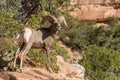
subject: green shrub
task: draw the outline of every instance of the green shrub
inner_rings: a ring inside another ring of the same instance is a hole
[[[10,69],[13,65],[13,57],[16,50],[15,46],[13,46],[11,39],[0,39],[0,69],[7,70],[9,69],[10,71]]]
[[[90,80],[120,80],[120,62],[119,64],[120,60],[120,53],[118,51],[114,51],[114,50],[110,48],[100,47],[93,45],[87,47],[87,51],[85,52],[83,60],[79,62],[79,63],[85,67],[86,71],[86,76],[90,78]]]
[[[88,46],[89,45],[98,45],[102,47],[111,48],[113,48],[115,50],[120,51],[120,28],[119,28],[120,26],[119,19],[115,18],[113,18],[107,21],[106,23],[110,24],[109,25],[108,27],[100,26],[102,27],[96,28],[92,26],[97,22],[93,21],[86,21],[80,22],[74,19],[69,16],[66,16],[67,22],[70,28],[66,27],[63,27],[60,33],[60,36],[63,42],[70,47],[74,49],[75,48],[81,49],[79,48],[83,47],[84,47],[84,48]],[[68,41],[66,38],[67,36],[69,39]]]
[[[59,47],[58,43],[56,42],[58,41],[55,41],[52,47],[53,52],[57,54],[58,55],[62,56],[65,60],[69,59],[70,57],[67,53],[67,52],[63,47]]]
[[[76,46],[80,47],[84,47],[88,45],[89,44],[90,44],[89,40],[89,36],[88,36],[90,33],[91,35],[94,30],[92,27],[92,25],[93,25],[97,22],[93,21],[87,21],[79,22],[78,20],[71,18],[73,17],[67,16],[66,15],[66,19],[69,26],[69,28],[67,27],[63,27],[61,31],[60,32],[60,36],[65,44],[73,48],[75,47],[76,49]],[[67,41],[63,40],[66,38],[64,37],[69,37],[69,41],[65,40]]]
[[[4,37],[11,38],[13,35],[13,33],[20,31],[24,26],[13,19],[13,15],[14,15],[13,11],[9,9],[10,10],[6,10],[2,9],[4,10],[0,10],[0,36],[6,38]]]
[[[11,65],[12,67],[12,62],[14,53],[16,50],[16,48],[14,47],[16,47],[12,41],[13,33],[14,33],[22,29],[23,27],[24,26],[13,19],[13,11],[10,9],[0,9],[0,55],[1,63],[0,61],[1,65],[0,63],[1,68],[0,66],[1,69],[6,68],[5,70],[7,70]]]

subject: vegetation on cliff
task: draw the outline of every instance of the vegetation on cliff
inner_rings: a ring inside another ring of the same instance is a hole
[[[97,23],[95,22],[97,21],[84,21],[80,22],[74,19],[68,15],[67,10],[64,14],[65,17],[68,25],[70,27],[64,27],[63,23],[62,25],[62,29],[59,33],[60,38],[65,45],[73,49],[80,51],[84,48],[85,51],[83,60],[78,62],[85,67],[86,71],[86,77],[87,77],[92,80],[119,80],[120,78],[120,63],[119,65],[120,59],[120,26],[119,19],[115,18],[113,18],[105,22],[110,25],[107,27],[102,26],[98,28],[92,26]],[[13,56],[17,48],[12,41],[13,34],[16,32],[18,32],[26,26],[21,23],[20,23],[16,20],[13,19],[13,16],[16,12],[18,8],[19,6],[20,8],[20,1],[18,0],[15,1],[14,5],[9,5],[13,3],[14,2],[10,2],[9,4],[9,1],[13,1],[14,0],[8,0],[8,1],[7,3],[3,4],[0,8],[0,68],[6,70],[8,70],[13,64],[12,59],[13,61]],[[59,47],[57,41],[56,41],[53,46],[52,48],[51,57],[51,61],[52,61],[51,65],[54,72],[58,72],[59,68],[56,63],[56,55],[58,55],[58,54],[64,57],[65,58],[69,58],[69,57],[64,49],[64,48]],[[46,63],[45,55],[44,55],[42,51],[36,50],[31,50],[28,55],[35,63],[39,63],[37,65],[41,67],[45,67]],[[29,26],[33,28],[37,28],[40,27],[40,22],[42,18],[45,14],[44,15],[44,10],[37,15],[37,17],[34,15],[31,16]],[[63,0],[53,0],[55,7],[54,6],[55,10],[63,4],[65,7]],[[43,8],[47,7],[45,6],[47,5],[43,5]],[[47,0],[43,0],[43,1],[43,3],[45,3],[44,1],[48,1]],[[67,0],[68,2],[70,1],[68,0]],[[67,4],[66,4],[67,6],[69,5]]]

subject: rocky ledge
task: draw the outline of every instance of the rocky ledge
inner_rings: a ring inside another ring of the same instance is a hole
[[[84,67],[80,66],[82,65],[76,64],[71,64],[64,61],[63,57],[59,56],[57,56],[57,65],[58,65],[60,70],[59,71],[58,73],[51,73],[49,72],[45,69],[38,68],[28,67],[24,67],[23,72],[24,73],[14,72],[0,72],[0,80],[84,80],[84,74],[85,70]]]

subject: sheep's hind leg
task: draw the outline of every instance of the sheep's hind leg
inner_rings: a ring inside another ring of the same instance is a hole
[[[21,58],[20,65],[20,71],[22,74],[23,70],[23,61],[24,55],[26,55],[30,49],[32,45],[32,42],[27,42],[30,44],[27,44],[25,48],[20,57]]]
[[[21,51],[24,47],[25,44],[23,42],[17,50],[15,54],[14,63],[14,67],[16,67],[16,63],[17,59],[19,56]]]
[[[16,61],[20,51],[20,48],[18,48],[15,54],[14,63],[14,67],[16,67]]]

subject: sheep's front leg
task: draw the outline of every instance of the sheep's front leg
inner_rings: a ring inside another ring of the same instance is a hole
[[[32,46],[32,42],[28,42],[28,43],[25,48],[21,53],[23,53],[21,55],[20,68],[20,72],[23,72],[23,59],[24,55],[26,55]]]
[[[46,46],[45,47],[47,60],[47,68],[49,72],[53,72],[50,66],[50,48]]]

